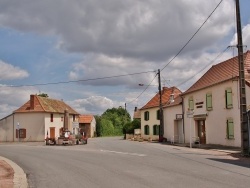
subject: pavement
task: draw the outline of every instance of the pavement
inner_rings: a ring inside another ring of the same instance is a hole
[[[26,175],[21,167],[20,168],[17,164],[10,160],[6,158],[0,156],[0,188],[27,188],[28,186]]]
[[[21,167],[20,168],[17,164],[10,160],[6,158],[0,156],[0,188],[27,188],[28,186],[26,175]],[[250,157],[245,157],[241,155],[241,148],[235,147],[230,147],[218,145],[212,145],[208,144],[204,145],[203,145],[196,144],[192,145],[192,148],[202,149],[203,150],[212,150],[226,153],[231,156],[241,161],[250,162]],[[188,144],[183,144],[173,143],[175,144],[167,143],[163,143],[161,144],[172,145],[178,147],[190,147],[190,145]]]

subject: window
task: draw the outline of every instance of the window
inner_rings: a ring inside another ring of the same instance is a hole
[[[144,113],[144,120],[147,121],[149,120],[149,112],[147,111],[145,112]]]
[[[75,121],[75,114],[73,114],[73,121]]]
[[[227,122],[227,139],[234,139],[234,124],[233,119],[228,119]]]
[[[50,114],[50,122],[53,122],[53,114]]]
[[[159,111],[158,109],[156,113],[158,114],[156,114],[157,120],[160,120],[160,109]]]
[[[26,129],[22,128],[23,129],[19,129],[19,132],[17,128],[16,130],[16,138],[26,138]]]
[[[209,111],[213,109],[212,106],[212,94],[211,93],[207,93],[206,96],[206,107],[207,111]]]
[[[188,104],[189,110],[194,110],[194,104],[193,97],[189,97]]]
[[[149,127],[150,126],[146,125],[144,127],[144,133],[145,135],[149,135]]]
[[[154,125],[153,128],[153,135],[159,135],[159,125]]]
[[[232,90],[233,89],[230,88],[226,89],[225,93],[226,103],[226,108],[228,109],[233,108],[232,97]]]

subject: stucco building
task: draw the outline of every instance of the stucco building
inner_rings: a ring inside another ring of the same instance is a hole
[[[0,120],[0,141],[43,141],[47,136],[50,138],[55,138],[59,137],[61,132],[64,127],[72,132],[77,132],[78,128],[79,127],[73,126],[78,124],[78,119],[79,113],[78,113],[68,105],[62,101],[39,96],[35,95],[30,95],[30,100],[23,105],[18,109],[8,116]]]

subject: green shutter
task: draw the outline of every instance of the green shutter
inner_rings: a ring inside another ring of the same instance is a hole
[[[227,138],[229,139],[233,139],[234,137],[234,123],[232,119],[228,119],[227,122]]]
[[[159,135],[159,130],[160,126],[158,125],[156,125],[156,135]]]
[[[144,127],[144,133],[145,135],[149,135],[149,127],[150,126],[146,125]]]
[[[206,107],[208,111],[212,110],[212,95],[213,94],[209,93],[207,94],[206,95]]]
[[[225,91],[226,99],[226,108],[229,109],[233,107],[232,98],[232,89],[230,88]]]
[[[160,120],[160,110],[157,110],[157,120]]]
[[[190,97],[189,100],[189,110],[194,110],[194,106],[193,97]]]

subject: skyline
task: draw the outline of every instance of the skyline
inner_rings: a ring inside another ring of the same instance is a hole
[[[106,0],[100,2],[96,0],[90,2],[74,0],[70,1],[34,1],[28,0],[16,1],[0,0],[0,37],[1,41],[0,50],[0,104],[0,119],[8,115],[29,100],[30,94],[47,93],[51,98],[63,100],[81,114],[101,114],[108,108],[123,106],[127,103],[127,109],[131,113],[136,106],[139,108],[146,104],[158,91],[157,84],[157,78],[153,80],[155,73],[149,73],[130,75],[134,73],[149,72],[164,68],[161,73],[162,79],[162,86],[168,87],[175,86],[184,91],[197,81],[212,65],[237,55],[237,48],[230,48],[220,57],[212,61],[230,45],[236,45],[235,32],[236,34],[235,6],[233,0],[224,0],[215,11],[197,34],[177,57],[172,62],[171,60],[193,35],[219,3],[219,0],[208,1],[204,0],[198,0],[190,2],[182,0],[135,2],[131,0],[125,1]],[[246,0],[240,0],[243,37],[243,44],[248,46],[243,51],[249,50],[250,40],[250,14],[248,9],[250,2]],[[135,100],[143,91],[146,87],[140,87],[139,84],[146,84],[153,83],[139,98]],[[54,83],[74,81],[92,79],[84,82],[74,82],[49,85],[45,83]],[[34,84],[45,84],[36,86],[10,87],[11,86],[32,85]],[[114,77],[113,79],[97,79],[95,78]],[[130,76],[115,77],[119,75],[128,75]],[[185,84],[179,85],[190,78]]]

